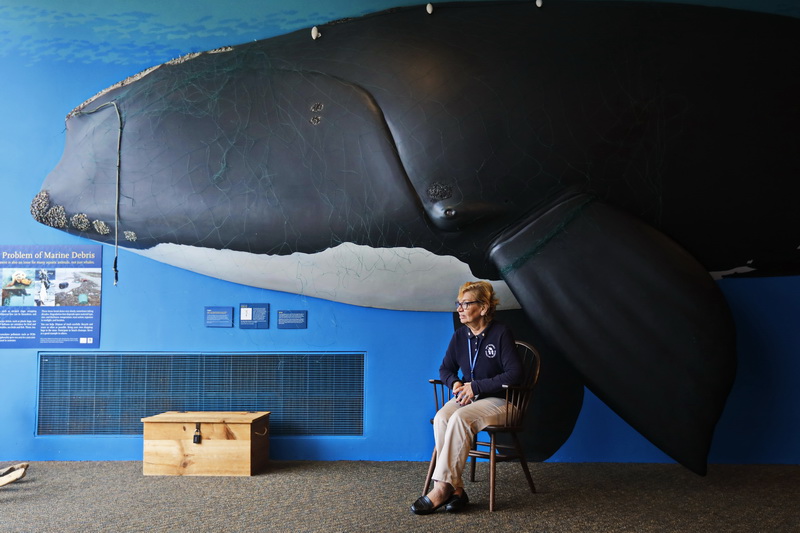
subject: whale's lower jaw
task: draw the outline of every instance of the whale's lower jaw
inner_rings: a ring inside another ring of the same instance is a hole
[[[376,248],[350,243],[344,243],[315,254],[295,253],[283,256],[274,256],[229,250],[221,250],[174,244],[160,244],[152,248],[132,251],[152,259],[201,274],[245,285],[296,294],[366,307],[397,310],[446,312],[454,310],[453,304],[460,284],[476,279],[468,265],[451,256],[439,256],[421,248]],[[500,301],[499,309],[518,309],[520,305],[504,281],[490,280]]]

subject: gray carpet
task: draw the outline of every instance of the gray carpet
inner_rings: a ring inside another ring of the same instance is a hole
[[[415,516],[408,509],[421,490],[427,464],[419,462],[334,462],[272,462],[268,470],[254,477],[200,477],[142,476],[140,462],[33,462],[24,479],[0,489],[0,532],[83,532],[205,531],[268,532],[272,531],[351,532],[445,531],[449,533],[514,531],[553,532],[800,532],[800,465],[711,465],[707,477],[700,477],[679,466],[659,464],[596,464],[543,463],[531,465],[538,493],[530,494],[518,464],[498,465],[497,511],[488,512],[487,463],[479,464],[478,481],[466,485],[472,504],[465,513]]]

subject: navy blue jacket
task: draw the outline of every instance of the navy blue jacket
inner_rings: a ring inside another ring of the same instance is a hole
[[[476,338],[467,326],[460,327],[454,332],[439,370],[440,378],[451,390],[454,383],[460,381],[464,383],[471,382],[472,390],[476,396],[485,397],[491,396],[506,397],[502,385],[518,385],[522,377],[522,367],[511,330],[501,323],[491,322]],[[474,360],[474,367],[471,371],[470,351],[473,355],[477,344],[478,352]]]

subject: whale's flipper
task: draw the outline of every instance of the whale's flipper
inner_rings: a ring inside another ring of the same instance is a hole
[[[705,474],[712,435],[734,379],[736,362],[734,325],[724,297],[706,271],[687,252],[659,231],[584,194],[564,198],[506,232],[496,241],[489,254],[545,341],[563,354],[585,378],[588,387],[614,411],[668,455],[698,474]]]

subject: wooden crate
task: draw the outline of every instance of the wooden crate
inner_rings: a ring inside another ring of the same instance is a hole
[[[269,456],[269,412],[181,412],[173,411],[141,419],[144,424],[144,446],[143,475],[196,475],[219,476],[250,476],[265,467]],[[199,443],[193,443],[198,423],[201,438]]]

